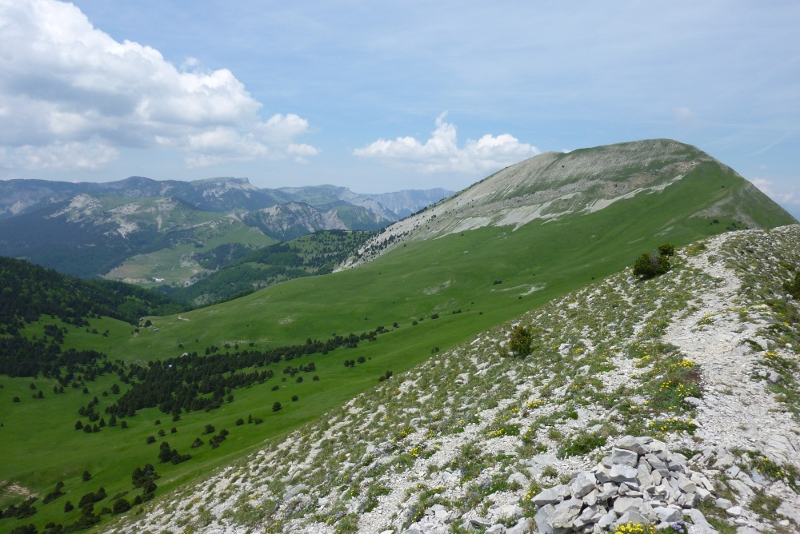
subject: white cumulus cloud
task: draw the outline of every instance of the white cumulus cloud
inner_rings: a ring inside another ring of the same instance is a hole
[[[362,148],[354,150],[354,156],[377,159],[395,164],[411,166],[422,172],[484,172],[494,170],[536,155],[541,153],[536,147],[526,143],[520,143],[518,139],[509,134],[502,134],[495,137],[488,133],[477,140],[468,139],[463,148],[458,148],[456,128],[453,124],[443,121],[448,112],[444,112],[435,121],[436,128],[429,139],[424,144],[412,137],[399,137],[395,140],[380,139]]]
[[[115,147],[167,147],[185,151],[188,166],[206,165],[232,160],[288,157],[287,150],[297,137],[309,131],[308,121],[293,114],[276,114],[266,120],[259,118],[262,104],[255,100],[228,69],[205,71],[196,58],[188,58],[179,69],[164,59],[159,51],[132,41],[118,42],[93,26],[77,6],[55,0],[0,0],[0,146],[6,147],[2,165],[16,165],[22,161],[50,162],[45,168],[97,168],[85,165],[79,154],[107,148],[98,164],[106,164],[118,154]]]
[[[4,148],[0,149],[0,166],[8,168],[15,168],[33,170],[68,170],[72,169],[87,170],[99,170],[118,157],[119,153],[115,148],[99,143],[86,143],[71,142],[67,143],[57,143],[39,147],[27,145],[10,149]]]
[[[773,187],[775,185],[772,181],[756,177],[749,181],[765,194],[777,202],[784,204],[800,204],[800,199],[795,198],[795,187],[788,191],[775,191]]]

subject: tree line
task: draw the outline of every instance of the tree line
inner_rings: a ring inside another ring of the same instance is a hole
[[[264,382],[275,375],[272,370],[253,371],[245,373],[237,372],[252,367],[261,367],[314,354],[326,354],[338,348],[356,348],[361,341],[375,340],[380,333],[389,331],[380,325],[373,331],[346,335],[334,335],[326,341],[307,339],[305,343],[274,348],[263,351],[253,350],[219,353],[209,350],[209,355],[199,355],[195,352],[183,356],[150,363],[149,367],[131,365],[127,372],[120,375],[122,380],[132,384],[132,388],[122,395],[115,404],[107,408],[107,413],[119,417],[132,416],[140,409],[158,407],[162,412],[177,415],[184,411],[210,410],[220,407],[234,389]],[[317,366],[310,364],[299,368],[306,372],[314,372]]]

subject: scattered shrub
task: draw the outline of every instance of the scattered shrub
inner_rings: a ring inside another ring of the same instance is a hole
[[[666,256],[674,256],[675,252],[675,246],[670,243],[665,243],[658,246],[659,255]]]
[[[113,514],[121,514],[131,509],[131,505],[125,498],[120,498],[114,502],[113,507]]]
[[[644,252],[637,260],[634,265],[633,271],[634,275],[646,279],[650,279],[667,272],[671,269],[671,264],[669,260],[669,256],[664,254],[653,254],[649,252]]]
[[[209,441],[210,446],[214,449],[218,447],[221,442],[225,441],[227,434],[228,436],[228,432],[226,429],[222,429],[218,434],[212,437]]]
[[[523,358],[531,354],[532,334],[530,329],[521,325],[517,325],[513,329],[511,333],[509,344],[510,349],[516,357]]]

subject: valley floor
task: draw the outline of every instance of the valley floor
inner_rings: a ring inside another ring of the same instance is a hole
[[[142,511],[107,527],[111,532],[186,532],[433,533],[477,531],[518,533],[554,529],[550,532],[600,532],[633,517],[658,522],[674,511],[688,521],[689,532],[800,532],[800,308],[781,286],[800,265],[800,225],[771,230],[726,233],[680,250],[672,271],[654,280],[638,281],[627,270],[550,303],[387,381],[250,457],[215,474],[191,488],[144,505]],[[576,494],[576,480],[603,478],[622,449],[638,448],[626,435],[654,438],[640,441],[670,466],[666,472],[681,488],[673,492],[639,455],[637,482],[615,485],[606,507],[596,504],[600,481],[592,499]],[[519,324],[533,333],[532,353],[524,358],[513,357],[512,333]],[[569,524],[554,525],[552,515],[564,502],[578,507]],[[639,499],[634,516],[617,507],[628,490],[630,499]],[[562,500],[544,500],[548,487]]]

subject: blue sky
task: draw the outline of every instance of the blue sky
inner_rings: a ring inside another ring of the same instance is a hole
[[[565,2],[263,2],[79,0],[70,5],[51,0],[0,0],[0,49],[13,52],[0,55],[0,177],[103,181],[139,175],[160,179],[197,179],[215,176],[246,176],[261,187],[333,183],[364,193],[439,186],[459,190],[503,166],[548,150],[566,150],[645,138],[668,137],[698,146],[734,168],[800,217],[800,4],[796,2],[675,1]]]

